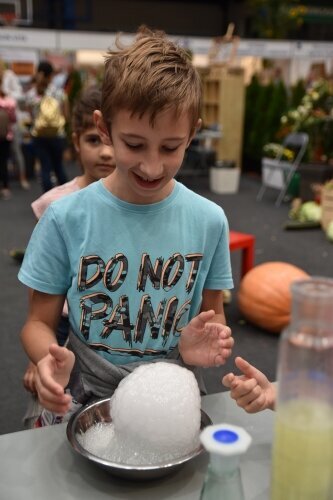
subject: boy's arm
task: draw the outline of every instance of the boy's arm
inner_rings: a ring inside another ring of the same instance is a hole
[[[212,321],[215,322],[223,324],[221,325],[226,325],[226,320],[224,311],[223,298],[223,290],[216,290],[204,289],[203,291],[202,302],[200,312],[204,311],[213,310],[215,311],[215,315]]]
[[[74,354],[66,348],[58,346],[56,342],[55,330],[58,324],[63,306],[65,297],[62,295],[52,295],[32,290],[30,291],[30,300],[29,315],[21,333],[21,339],[24,347],[32,362],[36,364],[37,368],[35,378],[35,385],[40,403],[47,409],[56,413],[63,414],[68,410],[71,400],[71,396],[64,393],[64,389],[67,385],[74,362]]]
[[[37,364],[42,358],[48,354],[50,345],[56,342],[56,337],[55,333],[61,313],[65,297],[62,295],[52,295],[29,289],[29,310],[28,317],[23,327],[21,334],[21,340],[24,348],[28,356],[33,363]]]
[[[213,366],[217,366],[225,363],[226,359],[230,356],[234,341],[232,337],[230,328],[225,325],[225,318],[223,306],[223,292],[216,290],[204,290],[201,311],[198,316],[194,317],[187,326],[183,328],[179,343],[179,351],[185,363],[190,365],[206,367]]]

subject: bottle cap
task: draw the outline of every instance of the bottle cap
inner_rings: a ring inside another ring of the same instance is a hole
[[[201,432],[200,437],[201,442],[208,452],[226,456],[240,455],[246,452],[252,441],[251,437],[246,430],[240,427],[224,423],[208,426]]]

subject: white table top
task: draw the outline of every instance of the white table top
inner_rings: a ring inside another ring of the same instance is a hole
[[[0,500],[108,500],[112,499],[127,500],[151,500],[176,499],[187,500],[199,498],[208,460],[208,454],[200,456],[172,475],[151,481],[137,482],[117,479],[73,452],[66,438],[66,424],[9,434],[0,436]],[[274,414],[270,410],[253,415],[249,415],[237,406],[226,392],[203,397],[202,408],[210,417],[214,423],[226,422],[242,426],[252,435],[253,441],[251,446],[241,462],[241,472],[245,495],[245,500],[269,500],[270,459]]]

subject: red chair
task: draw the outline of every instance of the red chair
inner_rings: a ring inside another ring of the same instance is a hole
[[[230,231],[229,236],[229,245],[230,251],[241,249],[242,251],[241,279],[254,265],[254,250],[255,238],[253,235],[234,231]]]

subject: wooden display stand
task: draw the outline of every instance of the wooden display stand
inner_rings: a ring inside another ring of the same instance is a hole
[[[324,187],[322,191],[322,197],[321,201],[322,207],[322,211],[321,224],[322,228],[326,231],[329,225],[333,220],[333,190],[328,188]]]
[[[203,101],[202,116],[204,127],[218,125],[222,128],[222,137],[214,142],[214,146],[216,150],[217,160],[228,160],[235,161],[237,167],[241,168],[241,161],[243,137],[243,128],[245,101],[245,91],[244,72],[241,68],[231,67],[220,65],[212,65],[207,75],[203,76]]]

